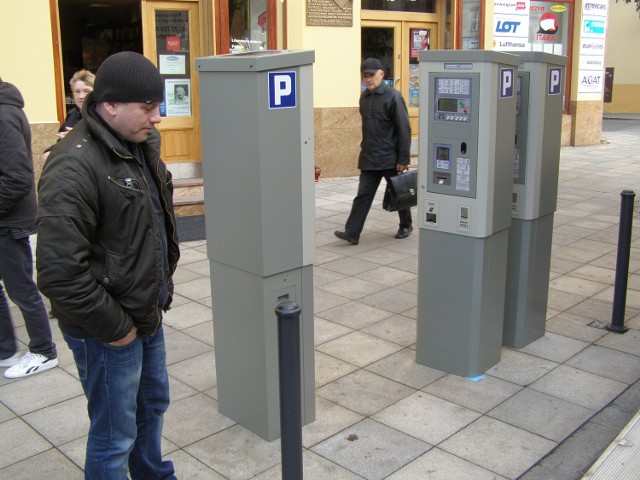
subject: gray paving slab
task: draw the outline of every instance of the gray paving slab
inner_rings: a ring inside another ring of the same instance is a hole
[[[353,472],[365,478],[373,480],[381,480],[430,449],[430,445],[404,433],[369,419],[365,419],[319,444],[312,447],[312,451]]]

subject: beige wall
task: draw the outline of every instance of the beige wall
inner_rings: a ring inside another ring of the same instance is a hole
[[[313,72],[314,92],[314,108],[350,107],[357,106],[360,93],[360,75],[359,71],[360,57],[360,14],[361,4],[360,0],[353,0],[353,25],[349,27],[334,27],[306,26],[306,0],[288,0],[287,4],[288,8],[287,16],[288,50],[315,50],[315,60]]]
[[[636,49],[640,40],[640,17],[636,11],[634,3],[627,4],[623,2],[610,1],[605,60],[606,67],[614,67],[614,82],[612,103],[604,103],[604,112],[609,113],[640,113],[640,61]]]
[[[287,14],[288,50],[315,50],[315,61],[313,69],[315,149],[315,164],[321,168],[322,177],[346,176],[358,174],[357,161],[361,136],[361,123],[358,111],[358,103],[360,92],[360,16],[361,0],[353,0],[353,25],[349,27],[332,27],[306,26],[305,0],[289,0]]]
[[[2,0],[0,19],[0,45],[2,45],[2,53],[0,57],[0,75],[2,79],[17,86],[25,100],[25,112],[31,124],[50,123],[58,123],[57,115],[51,27],[48,0]]]

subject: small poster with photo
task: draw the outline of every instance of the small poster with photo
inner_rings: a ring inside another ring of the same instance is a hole
[[[190,92],[191,90],[190,79],[165,79],[166,111],[166,117],[191,116],[190,99]]]

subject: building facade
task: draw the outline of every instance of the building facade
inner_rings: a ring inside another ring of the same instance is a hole
[[[25,97],[25,110],[33,128],[34,153],[39,153],[56,140],[55,133],[71,103],[68,81],[74,72],[84,67],[95,72],[104,58],[119,50],[136,50],[156,63],[165,79],[166,97],[162,107],[163,156],[176,178],[200,177],[202,162],[200,135],[207,128],[200,123],[198,74],[195,70],[195,57],[265,49],[314,50],[315,160],[324,177],[355,175],[361,134],[358,101],[362,86],[359,71],[360,60],[371,55],[384,62],[386,81],[402,92],[408,105],[413,133],[417,136],[420,104],[418,57],[419,50],[466,49],[539,50],[568,56],[563,136],[563,145],[582,145],[599,143],[603,110],[605,41],[608,15],[617,20],[619,6],[634,14],[632,6],[608,0],[493,0],[96,0],[92,3],[82,0],[2,0],[0,20],[0,42],[6,47],[0,62],[0,77],[18,86]],[[638,108],[637,71],[628,71],[615,46],[606,46],[615,68],[613,98],[604,108]],[[628,95],[636,98],[636,106],[624,100]],[[417,155],[417,138],[412,151]]]

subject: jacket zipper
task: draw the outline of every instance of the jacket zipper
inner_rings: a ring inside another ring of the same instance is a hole
[[[130,161],[138,171],[140,176],[144,182],[146,188],[147,200],[151,203],[150,208],[151,215],[155,215],[155,209],[153,208],[153,204],[150,198],[150,188],[143,170],[138,164],[134,157],[129,155],[120,155],[114,148],[114,152],[121,157]],[[155,304],[156,320],[152,335],[156,334],[160,326],[161,321],[160,317],[158,304],[159,292],[159,288],[155,298]],[[157,239],[156,224],[155,218],[151,218],[151,224],[154,234],[154,242]],[[162,193],[158,188],[160,198],[162,198]],[[161,264],[161,268],[163,268]]]

